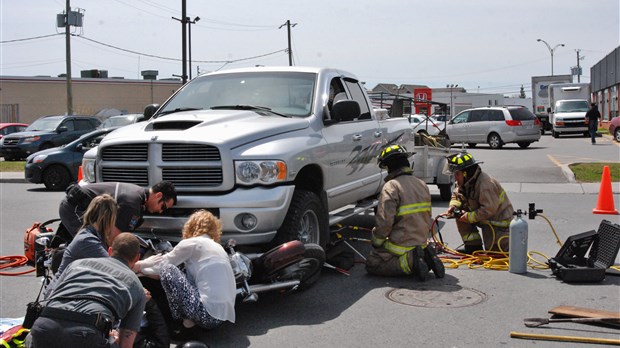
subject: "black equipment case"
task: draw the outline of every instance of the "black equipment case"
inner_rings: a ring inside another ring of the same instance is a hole
[[[548,262],[553,274],[567,283],[576,282],[599,282],[605,279],[605,274],[608,268],[614,264],[617,255],[620,248],[620,225],[611,222],[603,219],[597,231],[592,230],[568,237],[566,241],[560,249],[556,256],[548,260]]]

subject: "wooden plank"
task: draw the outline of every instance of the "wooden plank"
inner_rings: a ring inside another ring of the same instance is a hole
[[[561,306],[553,308],[548,312],[556,316],[565,317],[588,318],[616,318],[620,319],[620,312],[614,312],[581,307],[569,306]]]

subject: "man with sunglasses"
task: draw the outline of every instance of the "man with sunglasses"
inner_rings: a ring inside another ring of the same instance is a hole
[[[65,236],[69,239],[73,238],[82,225],[82,216],[91,200],[96,196],[106,193],[114,197],[118,204],[119,208],[115,226],[121,232],[133,232],[142,222],[144,213],[161,214],[172,207],[177,201],[176,189],[172,183],[167,181],[162,181],[147,189],[131,183],[111,182],[94,183],[82,186],[76,184],[68,187],[66,197],[60,202],[59,211],[61,221],[70,236]]]

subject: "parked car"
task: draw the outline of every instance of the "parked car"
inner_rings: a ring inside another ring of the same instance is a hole
[[[6,135],[17,132],[21,132],[25,130],[28,126],[28,124],[20,123],[0,123],[0,139],[1,139]]]
[[[617,117],[612,118],[609,124],[609,132],[613,137],[615,141],[620,142],[620,116],[615,116]]]
[[[25,177],[29,182],[37,184],[43,183],[48,190],[63,190],[72,182],[77,182],[78,170],[85,152],[97,146],[103,137],[118,127],[99,129],[86,134],[70,143],[59,147],[43,150],[30,155],[26,160],[25,169]]]
[[[474,147],[480,143],[488,143],[491,148],[496,149],[500,148],[505,144],[512,143],[516,143],[522,148],[527,148],[530,144],[539,140],[541,136],[541,122],[534,114],[525,107],[521,106],[500,106],[496,107],[482,107],[465,110],[458,114],[446,124],[446,132],[449,138],[452,143],[467,143],[470,147]]]
[[[105,120],[103,122],[98,128],[102,129],[114,127],[119,127],[131,124],[142,121],[145,119],[143,114],[127,114],[123,115],[117,115],[109,117]]]
[[[437,135],[443,128],[446,125],[442,122],[435,121],[428,117],[424,115],[412,115],[408,117],[412,128],[415,133],[424,133],[428,135]]]
[[[0,143],[0,154],[7,160],[16,160],[25,158],[38,151],[55,147],[66,144],[95,129],[99,126],[100,121],[94,117],[72,115],[74,116],[46,116],[38,119],[30,125],[22,132],[13,133],[3,137]]]

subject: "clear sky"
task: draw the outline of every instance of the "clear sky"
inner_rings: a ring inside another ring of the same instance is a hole
[[[456,83],[471,92],[517,94],[522,84],[529,96],[531,76],[551,75],[551,53],[538,37],[553,46],[564,43],[554,51],[554,71],[556,75],[570,73],[570,68],[577,65],[577,48],[583,58],[580,63],[583,69],[582,82],[589,82],[590,68],[620,45],[620,0],[337,0],[237,0],[233,1],[187,0],[187,16],[201,19],[191,26],[193,73],[258,65],[288,65],[286,26],[279,28],[288,20],[296,24],[291,30],[294,65],[336,67],[352,72],[371,89],[378,83],[420,84],[437,88]],[[80,37],[71,38],[72,75],[79,78],[81,70],[96,69],[107,70],[109,77],[141,78],[141,70],[159,70],[159,79],[181,75],[181,24],[171,17],[181,18],[181,0],[71,0],[71,7],[84,12],[83,28],[72,28]],[[65,11],[65,0],[0,0],[0,76],[57,76],[65,72],[65,47],[64,28],[56,28],[56,15]]]

